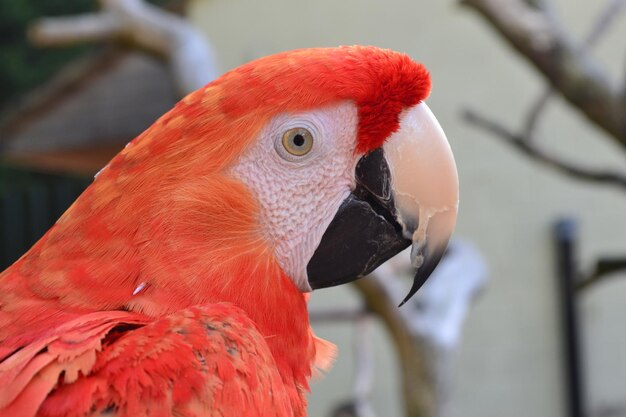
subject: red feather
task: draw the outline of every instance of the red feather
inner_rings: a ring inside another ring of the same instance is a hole
[[[0,415],[39,415],[76,417],[112,407],[124,415],[200,415],[211,415],[217,406],[223,415],[304,415],[306,389],[317,355],[331,350],[315,338],[308,324],[305,298],[280,268],[258,222],[256,201],[246,187],[226,175],[227,170],[269,120],[278,113],[302,111],[350,99],[358,106],[358,153],[364,153],[378,146],[397,128],[401,111],[428,97],[431,83],[427,71],[404,54],[372,47],[342,47],[293,51],[264,58],[235,69],[185,98],[126,147],[33,248],[0,276]],[[207,332],[209,324],[222,326],[217,332]]]

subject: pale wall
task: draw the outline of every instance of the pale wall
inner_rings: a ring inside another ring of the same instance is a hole
[[[429,104],[449,135],[458,162],[462,189],[458,234],[474,241],[487,258],[491,271],[491,283],[471,313],[456,366],[453,408],[453,416],[543,417],[563,415],[558,324],[550,228],[555,216],[573,214],[581,221],[584,240],[581,249],[583,260],[588,262],[599,253],[626,253],[626,196],[608,188],[592,188],[563,178],[517,154],[488,135],[465,124],[460,117],[461,109],[469,106],[513,126],[520,126],[522,113],[541,89],[543,83],[530,67],[507,48],[477,15],[451,1],[404,1],[344,0],[290,1],[197,0],[191,3],[189,16],[202,28],[217,48],[223,71],[259,56],[293,48],[347,44],[372,44],[408,52],[431,69],[435,85]],[[623,323],[626,281],[615,280],[583,297],[593,408],[626,401],[626,340]],[[549,146],[585,163],[625,168],[616,148],[559,102],[552,105],[541,130]],[[349,330],[341,325],[318,326],[319,334],[339,344],[342,351],[336,367],[326,379],[313,387],[311,416],[324,416],[330,406],[349,393],[351,359]],[[394,360],[382,332],[376,338],[379,361],[375,406],[380,416],[399,416]],[[597,50],[597,55],[606,61],[614,75],[623,74],[626,20],[622,19]],[[577,35],[583,33],[603,2],[558,0],[559,11]],[[348,288],[326,290],[314,296],[314,305],[356,302]]]

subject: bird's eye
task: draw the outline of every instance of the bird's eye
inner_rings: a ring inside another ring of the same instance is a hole
[[[309,153],[313,146],[313,137],[309,130],[299,127],[287,130],[282,137],[282,146],[289,154],[298,157],[303,156]]]

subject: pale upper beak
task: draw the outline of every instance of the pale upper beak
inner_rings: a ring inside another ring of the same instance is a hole
[[[444,253],[456,222],[458,203],[458,177],[453,155],[443,130],[426,104],[421,103],[401,113],[399,129],[389,137],[383,146],[362,157],[357,165],[355,174],[356,184],[352,194],[344,201],[323,236],[320,243],[307,267],[307,273],[310,286],[314,289],[341,284],[362,277],[411,244],[411,262],[417,269],[412,288],[402,304],[418,290],[435,268]]]
[[[412,240],[411,261],[417,271],[413,286],[403,303],[410,298],[425,281],[435,268],[446,249],[451,235],[455,227],[459,200],[459,187],[457,169],[451,149],[445,134],[438,121],[426,104],[421,103],[402,114],[400,129],[387,140],[383,148],[391,174],[391,187],[396,208],[396,219],[402,225],[404,236]]]

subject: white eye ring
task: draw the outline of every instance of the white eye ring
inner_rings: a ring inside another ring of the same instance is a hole
[[[313,130],[303,126],[296,126],[285,129],[275,141],[275,148],[280,157],[291,162],[295,162],[300,161],[309,156],[316,146]]]

